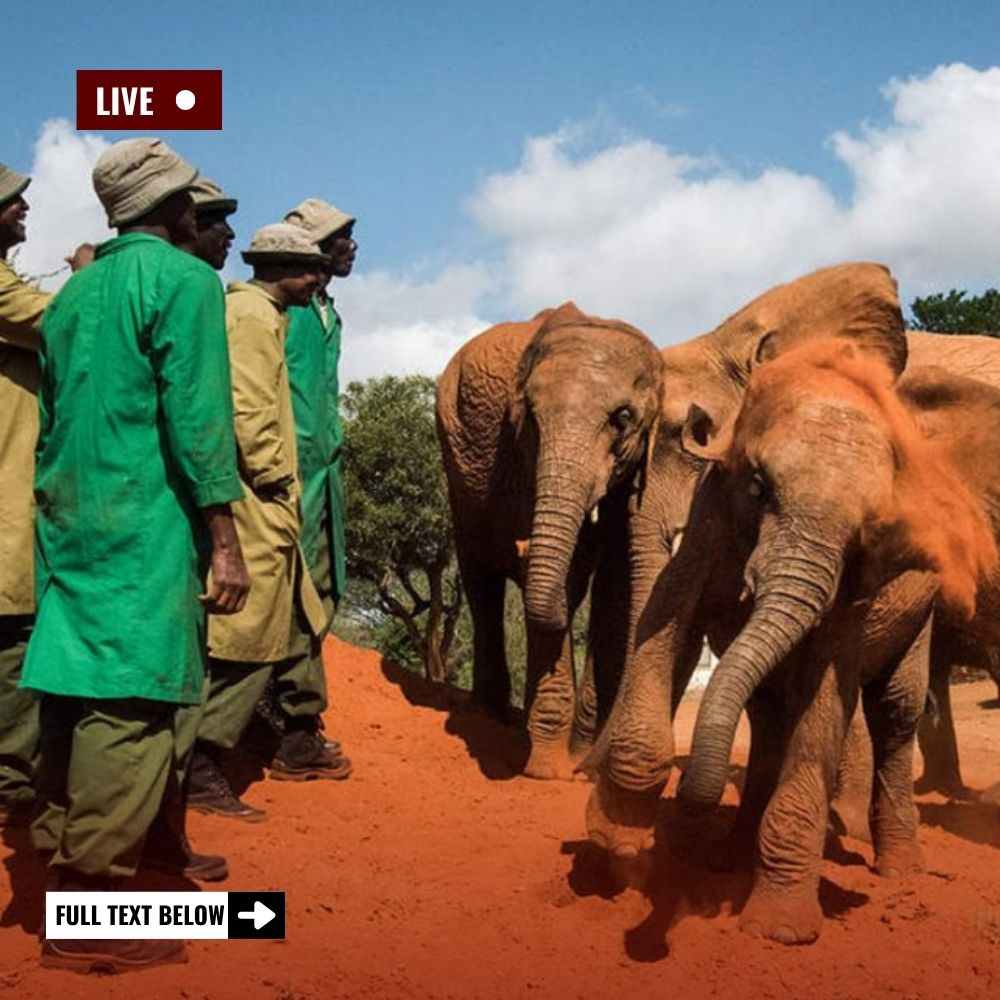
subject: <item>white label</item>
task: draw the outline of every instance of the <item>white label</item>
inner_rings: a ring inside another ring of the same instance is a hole
[[[228,892],[46,892],[46,938],[53,939],[223,939],[228,938]]]

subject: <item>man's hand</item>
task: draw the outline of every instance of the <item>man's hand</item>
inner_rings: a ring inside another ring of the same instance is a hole
[[[78,246],[72,254],[65,257],[64,259],[70,266],[73,273],[77,272],[94,261],[95,257],[95,248],[93,244],[89,243],[83,243]]]
[[[210,575],[210,585],[206,593],[199,595],[199,600],[209,614],[232,615],[242,610],[245,605],[250,588],[250,580],[243,558],[230,508],[227,504],[207,507],[201,510],[212,536],[212,551]]]

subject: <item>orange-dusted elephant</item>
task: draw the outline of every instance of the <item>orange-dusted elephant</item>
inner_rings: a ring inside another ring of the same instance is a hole
[[[876,871],[895,876],[920,867],[912,792],[912,746],[925,702],[933,614],[983,646],[1000,643],[1000,574],[997,570],[999,438],[1000,390],[935,368],[913,368],[898,380],[888,366],[850,344],[831,340],[799,348],[755,371],[731,437],[689,442],[693,451],[714,462],[719,498],[730,528],[725,573],[732,589],[742,583],[746,620],[723,656],[701,701],[689,764],[677,795],[689,804],[713,805],[722,794],[738,717],[753,699],[754,738],[765,732],[773,751],[752,757],[747,780],[763,809],[757,836],[753,891],[740,917],[743,929],[788,943],[813,941],[823,920],[817,896],[823,842],[846,728],[860,691],[877,769],[870,807]]]

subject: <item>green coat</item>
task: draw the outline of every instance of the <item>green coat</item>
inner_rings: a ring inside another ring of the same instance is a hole
[[[0,260],[0,415],[0,582],[0,615],[30,614],[34,609],[33,530],[34,512],[33,488],[34,452],[38,431],[38,408],[35,396],[39,372],[37,354],[42,315],[53,296],[30,286],[4,261]]]
[[[299,472],[303,491],[302,547],[320,593],[328,593],[332,582],[334,597],[338,600],[346,591],[346,573],[344,527],[344,501],[340,467],[343,433],[339,408],[339,386],[338,369],[341,345],[341,319],[330,303],[325,324],[318,301],[314,298],[309,307],[294,307],[289,310],[289,323],[285,351],[291,388],[298,446]],[[315,579],[315,571],[324,520],[327,525],[332,581]]]
[[[199,508],[234,501],[243,495],[237,469],[222,289],[211,267],[155,236],[133,232],[100,245],[95,262],[72,277],[44,313],[41,356],[40,431],[35,482],[38,612],[22,676],[22,686],[54,694],[92,698],[139,698],[194,705],[201,698],[205,666],[205,615],[199,603],[211,545]]]

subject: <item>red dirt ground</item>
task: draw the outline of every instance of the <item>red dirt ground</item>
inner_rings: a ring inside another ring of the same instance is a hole
[[[818,943],[791,949],[740,935],[734,915],[748,892],[748,877],[711,874],[703,867],[707,830],[679,830],[668,800],[663,803],[660,843],[645,889],[622,887],[601,856],[585,842],[583,815],[589,785],[536,783],[510,774],[511,737],[454,698],[430,691],[417,679],[382,664],[378,655],[329,641],[327,652],[335,701],[329,724],[355,761],[355,775],[345,783],[288,784],[265,780],[250,786],[246,799],[269,810],[269,822],[255,827],[194,815],[190,832],[199,849],[226,853],[233,875],[220,888],[287,892],[287,942],[192,942],[189,964],[114,977],[88,977],[39,969],[35,933],[41,918],[42,873],[27,853],[23,834],[7,831],[0,855],[0,998],[141,998],[307,1000],[343,998],[646,997],[951,998],[1000,996],[1000,809],[921,798],[926,874],[902,881],[882,881],[868,871],[869,847],[849,841],[825,862],[821,898],[828,919]],[[1000,709],[978,707],[995,692],[985,683],[954,688],[967,780],[981,786],[1000,778]],[[682,707],[680,745],[688,738],[695,703]],[[730,805],[711,825],[719,833],[733,813]],[[140,875],[149,888],[177,888]]]

